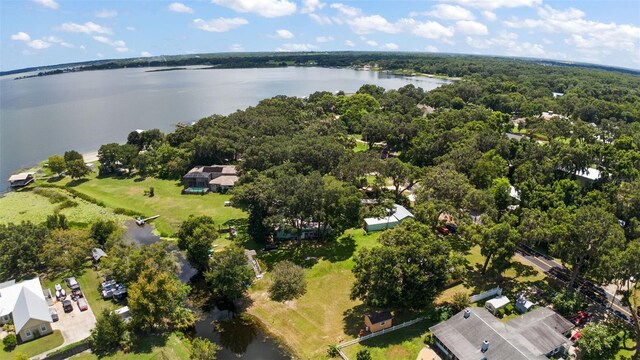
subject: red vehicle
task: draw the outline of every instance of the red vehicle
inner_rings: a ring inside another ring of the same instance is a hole
[[[88,310],[88,304],[85,298],[78,298],[77,302],[78,308],[82,311]]]
[[[437,231],[441,233],[443,235],[447,235],[451,232],[450,231],[446,226],[441,226],[437,228]]]
[[[579,311],[575,318],[571,321],[576,325],[583,325],[587,323],[590,319],[592,315],[591,313],[583,311]]]
[[[569,339],[574,342],[578,340],[579,338],[580,340],[581,334],[581,330],[579,330]]]

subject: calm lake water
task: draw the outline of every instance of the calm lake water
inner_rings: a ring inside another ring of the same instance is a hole
[[[129,132],[137,129],[158,128],[165,132],[172,131],[177,122],[189,123],[213,114],[227,114],[256,104],[262,99],[278,95],[306,96],[316,91],[337,91],[354,92],[364,84],[374,84],[389,89],[396,89],[411,83],[428,91],[447,82],[441,79],[400,77],[377,72],[342,69],[290,67],[269,69],[242,69],[188,70],[152,72],[140,68],[81,72],[17,80],[13,80],[17,75],[0,77],[0,181],[0,190],[6,188],[5,179],[18,169],[32,166],[51,155],[73,149],[83,152],[95,151],[100,145],[111,142],[124,143]]]

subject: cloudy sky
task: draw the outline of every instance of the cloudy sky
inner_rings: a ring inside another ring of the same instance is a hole
[[[436,52],[520,56],[595,63],[640,69],[640,1],[594,0],[579,1],[513,0],[444,0],[440,1],[380,0],[339,1],[319,0],[210,0],[173,2],[136,0],[132,1],[74,1],[52,0],[14,1],[1,0],[0,5],[0,69],[7,70],[34,66],[99,59],[215,52],[270,51],[334,51],[338,50]]]

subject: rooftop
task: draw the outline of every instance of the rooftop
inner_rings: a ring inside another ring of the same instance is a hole
[[[388,320],[393,319],[393,315],[389,311],[385,310],[383,311],[379,311],[366,314],[365,313],[366,318],[367,316],[371,322],[372,323],[379,323]]]
[[[47,303],[45,299],[39,278],[30,279],[22,282],[9,285],[10,282],[3,283],[4,287],[0,288],[0,316],[12,314],[16,333],[20,332],[25,324],[31,319],[36,319],[50,322],[51,320]]]
[[[389,223],[394,222],[392,223],[398,222],[410,217],[413,218],[413,216],[409,210],[402,206],[394,203],[393,213],[385,217],[375,218],[365,218],[364,220],[367,225],[382,224]]]

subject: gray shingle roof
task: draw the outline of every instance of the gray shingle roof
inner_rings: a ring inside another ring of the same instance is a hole
[[[545,354],[553,350],[564,343],[571,343],[561,333],[571,328],[572,324],[547,308],[539,308],[518,318],[505,323],[501,322],[484,308],[470,308],[471,315],[465,319],[463,310],[448,320],[430,328],[433,334],[458,358],[462,360],[476,360],[485,355],[487,359],[498,360],[519,360],[546,359]],[[484,355],[481,351],[481,347],[484,340],[489,341],[489,349]]]

